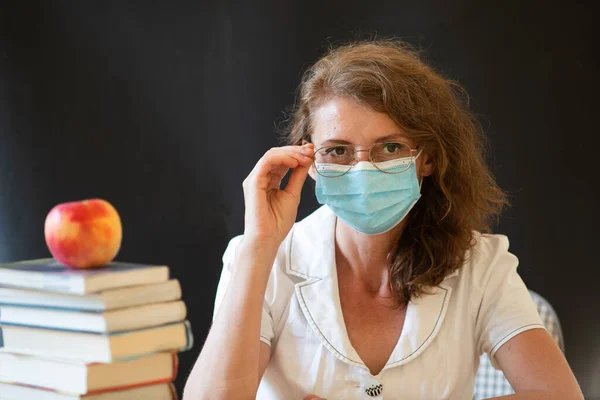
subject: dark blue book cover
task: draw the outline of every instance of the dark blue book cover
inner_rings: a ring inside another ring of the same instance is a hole
[[[155,265],[134,263],[115,261],[109,263],[104,266],[95,268],[81,269],[67,267],[61,264],[53,258],[47,258],[43,259],[27,260],[12,263],[0,264],[0,269],[6,269],[23,272],[46,273],[58,276],[90,276],[102,274],[113,273],[159,267],[159,265]]]
[[[106,289],[160,282],[167,280],[169,276],[168,266],[116,261],[111,262],[102,267],[80,269],[67,267],[52,258],[41,259],[28,260],[0,265],[0,285],[15,287],[30,288],[58,292],[81,294],[91,293]]]

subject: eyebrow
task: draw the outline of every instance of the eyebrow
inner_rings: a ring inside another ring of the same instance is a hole
[[[383,142],[394,139],[399,139],[406,138],[405,134],[399,133],[393,133],[395,134],[391,134],[377,138],[374,142]],[[340,139],[328,139],[321,144],[325,146],[333,144],[352,144],[352,143],[346,140]]]

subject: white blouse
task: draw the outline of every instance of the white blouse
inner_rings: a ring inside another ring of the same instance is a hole
[[[518,259],[508,251],[508,239],[502,235],[477,235],[477,243],[463,267],[448,276],[433,292],[409,303],[401,336],[386,365],[377,376],[372,375],[349,341],[340,304],[335,259],[334,237],[336,217],[327,206],[323,206],[296,224],[280,247],[270,276],[263,306],[261,340],[271,347],[271,359],[260,384],[256,399],[302,399],[310,393],[330,400],[353,399],[472,399],[476,373],[482,352],[488,353],[493,365],[497,367],[494,356],[497,350],[510,339],[521,332],[535,328],[545,329],[526,287],[517,272]],[[218,309],[231,275],[231,266],[241,235],[231,240],[223,256],[224,265],[217,291],[214,312]]]

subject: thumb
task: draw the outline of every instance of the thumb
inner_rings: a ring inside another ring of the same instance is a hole
[[[302,166],[298,165],[297,167],[293,169],[288,180],[288,182],[284,191],[290,194],[296,198],[300,200],[301,191],[307,177],[310,166]]]
[[[306,396],[303,400],[327,400],[313,394],[309,394],[311,395]]]

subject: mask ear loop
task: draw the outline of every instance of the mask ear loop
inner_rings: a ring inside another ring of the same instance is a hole
[[[416,156],[415,156],[412,161],[416,166],[416,161],[417,159],[421,154],[423,150],[423,148],[421,148],[418,152]],[[422,186],[423,179],[422,175],[419,179],[419,191],[420,193]],[[416,172],[416,167],[415,170]]]

